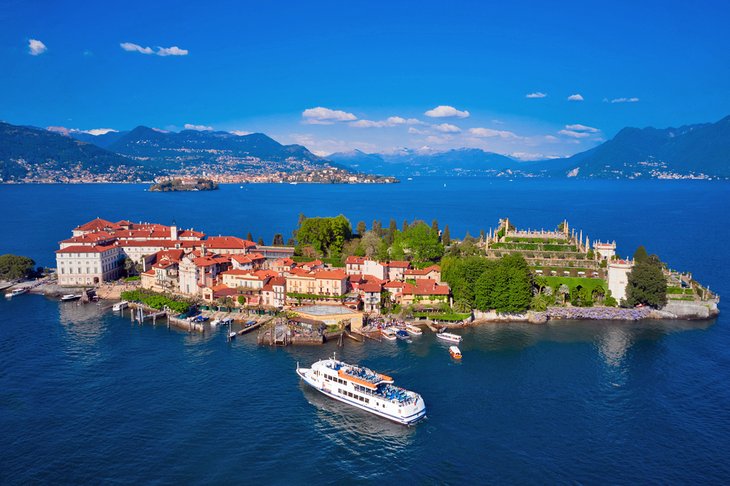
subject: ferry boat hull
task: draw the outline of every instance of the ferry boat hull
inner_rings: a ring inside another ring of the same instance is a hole
[[[350,397],[342,395],[338,393],[343,385],[333,382],[329,382],[317,379],[312,368],[297,368],[296,371],[298,375],[305,383],[328,397],[355,407],[378,416],[403,425],[411,425],[416,423],[423,419],[426,415],[426,409],[423,400],[420,395],[414,394],[417,398],[414,403],[409,406],[405,406],[399,407],[395,404],[390,404],[394,406],[378,408],[370,406]]]
[[[462,341],[462,337],[458,335],[450,333],[444,332],[437,334],[437,338],[447,342],[454,343],[459,343]]]

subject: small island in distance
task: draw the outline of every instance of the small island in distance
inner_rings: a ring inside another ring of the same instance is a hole
[[[154,192],[172,192],[195,191],[210,191],[219,189],[218,183],[210,179],[203,178],[191,179],[193,180],[176,178],[156,183],[150,186],[149,191]]]

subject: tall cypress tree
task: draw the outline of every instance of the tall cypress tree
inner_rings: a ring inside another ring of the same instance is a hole
[[[441,237],[442,243],[446,246],[450,245],[451,241],[450,236],[450,232],[449,227],[450,226],[446,225],[442,233]]]

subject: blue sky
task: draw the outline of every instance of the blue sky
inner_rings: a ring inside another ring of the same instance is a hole
[[[714,121],[730,113],[730,2],[643,1],[583,2],[427,2],[365,1],[227,2],[45,2],[1,0],[0,11],[0,119],[12,123],[82,129],[129,129],[140,124],[172,130],[191,125],[231,131],[264,132],[284,143],[302,143],[320,154],[343,150],[388,151],[403,147],[438,150],[469,145],[524,158],[567,155],[590,148],[626,126],[669,126]]]

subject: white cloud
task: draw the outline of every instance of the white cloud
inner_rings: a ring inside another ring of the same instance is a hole
[[[428,133],[428,131],[426,130],[422,130],[414,127],[410,127],[408,128],[408,132],[409,134],[420,135],[424,135]]]
[[[438,131],[444,133],[458,133],[462,131],[459,127],[452,124],[444,123],[436,125],[433,125],[433,128]]]
[[[471,135],[482,138],[495,137],[506,139],[515,138],[519,138],[514,132],[503,130],[496,130],[488,128],[482,128],[478,127],[476,128],[472,128],[468,130]]]
[[[357,120],[357,117],[351,113],[339,110],[334,110],[323,107],[307,108],[302,112],[302,116],[307,124],[325,124],[323,125],[333,124],[334,122],[351,121]]]
[[[174,46],[168,48],[162,47],[157,47],[156,53],[150,46],[144,47],[134,43],[124,42],[119,45],[124,50],[130,52],[138,52],[142,54],[149,55],[153,54],[164,57],[167,56],[187,56],[190,51]]]
[[[547,97],[547,94],[542,92],[534,92],[527,94],[525,97],[529,99],[538,99]]]
[[[159,56],[184,56],[188,55],[189,51],[185,49],[182,49],[176,46],[172,46],[168,48],[158,47],[156,54]]]
[[[42,41],[35,39],[30,39],[28,46],[30,55],[36,56],[41,54],[47,51],[47,47]]]
[[[89,134],[95,136],[102,135],[111,132],[117,132],[118,130],[110,128],[94,128],[96,129],[83,130],[75,128],[70,129],[65,127],[59,126],[50,126],[46,128],[49,131],[63,134],[64,135],[68,135],[72,133],[82,133]]]
[[[582,95],[578,93],[570,95],[567,99],[570,101],[584,101],[584,99]]]
[[[585,132],[596,133],[600,131],[599,129],[592,127],[580,124],[570,124],[572,125],[567,125],[566,124],[565,129],[575,131],[580,131]]]
[[[137,52],[148,55],[154,52],[152,48],[148,47],[143,47],[137,44],[132,43],[128,42],[123,42],[125,43],[120,43],[120,47],[124,50],[130,52]]]
[[[111,128],[98,128],[94,129],[87,130],[84,132],[95,136],[102,135],[103,135],[110,132],[115,132],[119,131]]]
[[[228,133],[230,133],[239,136],[243,136],[252,134],[253,132],[238,130],[233,130]]]
[[[423,122],[415,118],[410,118],[406,119],[398,116],[391,116],[384,120],[376,121],[364,119],[350,123],[351,126],[361,128],[376,128],[391,127],[405,125],[416,125],[423,124]]]
[[[187,123],[183,125],[185,130],[206,131],[212,131],[214,127],[202,125],[189,124]]]
[[[465,110],[461,111],[451,106],[444,105],[440,105],[423,113],[429,117],[437,118],[452,117],[465,118],[470,116],[469,112]]]
[[[364,152],[369,153],[378,151],[378,147],[371,143],[359,141],[346,141],[334,139],[320,139],[311,134],[289,134],[290,141],[304,146],[312,152],[320,156],[337,152],[346,152],[354,149],[358,149]]]
[[[611,100],[610,102],[613,103],[632,103],[639,102],[639,98],[635,97],[627,98],[621,97],[623,98],[616,98]]]
[[[581,138],[585,138],[590,136],[590,133],[564,129],[558,132],[559,134],[578,139]]]

